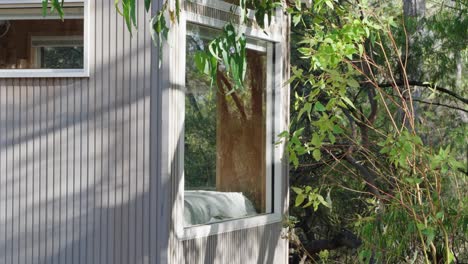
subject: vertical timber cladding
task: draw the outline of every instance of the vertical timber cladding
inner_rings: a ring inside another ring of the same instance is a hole
[[[115,10],[113,0],[89,0],[90,7],[88,40],[90,52],[90,78],[23,78],[14,79],[0,78],[0,263],[126,263],[155,263],[150,256],[150,236],[156,232],[150,212],[149,141],[151,50],[151,42],[148,30],[149,15],[144,11],[143,1],[138,1],[138,30],[130,36],[122,18]]]
[[[185,263],[191,264],[204,263],[236,264],[261,263],[274,264],[288,263],[288,242],[282,238],[284,231],[280,222],[256,227],[187,240],[181,240],[177,234],[177,230],[183,223],[178,212],[183,212],[183,202],[179,193],[183,191],[182,177],[183,151],[178,151],[183,145],[183,140],[175,134],[180,134],[181,131],[174,132],[174,127],[179,127],[184,110],[180,103],[184,101],[180,85],[184,80],[180,73],[184,71],[185,65],[179,65],[186,60],[181,58],[180,50],[185,50],[185,25],[181,24],[178,29],[169,32],[169,39],[173,39],[172,45],[163,45],[163,62],[166,58],[170,65],[162,68],[163,76],[170,76],[168,80],[160,82],[162,93],[162,103],[167,102],[168,109],[161,105],[162,121],[160,127],[165,128],[162,132],[162,140],[168,143],[161,150],[163,161],[161,168],[161,186],[171,186],[170,190],[160,187],[161,192],[168,192],[169,200],[159,201],[161,207],[170,206],[165,212],[170,214],[161,217],[167,217],[161,230],[169,228],[169,240],[160,245],[160,250],[167,250],[161,257],[161,263],[168,263],[172,264]],[[279,72],[274,72],[283,76],[283,80],[287,80],[289,75],[289,49],[287,42],[289,35],[288,21],[289,17],[282,17],[282,45],[278,45],[282,50],[283,57],[280,63],[282,67],[278,67]],[[280,166],[284,175],[282,204],[281,208],[287,214],[288,194],[288,182],[287,178],[288,172],[287,157]],[[287,124],[289,112],[289,91],[288,86],[282,86],[281,93],[275,96],[281,96],[284,117],[280,118]],[[210,8],[195,11],[197,12],[208,12],[209,17],[212,11],[215,15],[220,12]],[[192,5],[189,1],[185,1],[184,7]],[[217,15],[229,15],[221,12]],[[183,13],[181,21],[184,21]]]

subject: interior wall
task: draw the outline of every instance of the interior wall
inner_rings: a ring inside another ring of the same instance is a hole
[[[22,66],[24,68],[31,68],[33,61],[31,54],[31,37],[36,36],[83,36],[83,20],[79,19],[67,19],[63,21],[56,19],[52,20],[14,20],[10,21],[10,28],[8,32],[4,37],[0,38],[0,68],[19,68],[20,60],[25,60],[30,64]],[[37,9],[39,13],[41,10]]]
[[[266,205],[266,113],[266,63],[265,55],[255,51],[247,50],[247,67],[245,87],[246,91],[242,92],[229,93],[233,88],[229,83],[224,73],[218,72],[217,113],[217,160],[216,187],[217,191],[232,192],[241,192],[252,201],[258,213],[265,213]]]

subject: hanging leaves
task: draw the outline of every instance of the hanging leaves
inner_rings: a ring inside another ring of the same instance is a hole
[[[271,0],[256,0],[252,1],[252,7],[255,11],[255,18],[258,25],[263,29],[264,29],[271,24],[272,20],[272,18],[275,14],[276,9],[282,5],[283,4],[279,1]],[[265,18],[267,19],[267,23],[265,25]]]
[[[240,90],[244,88],[244,83],[247,63],[246,58],[246,39],[244,34],[238,34],[232,23],[228,23],[224,27],[220,36],[211,41],[208,47],[208,51],[200,51],[195,55],[195,59],[197,68],[200,72],[209,76],[213,83],[217,76],[217,71],[222,68],[229,78],[233,83],[233,92],[236,90]]]
[[[114,4],[117,11],[124,19],[128,29],[131,34],[133,27],[137,27],[136,18],[136,5],[135,0],[115,0]],[[145,8],[147,4],[147,0],[145,0]]]
[[[51,13],[56,12],[63,21],[64,13],[63,9],[64,1],[65,0],[42,0],[42,15],[45,17],[47,14],[47,9],[49,6],[50,3],[50,11]]]
[[[152,0],[145,0],[145,10],[148,12],[150,9],[151,4]]]
[[[166,18],[165,18],[164,14],[167,8],[167,1],[154,17],[152,17],[151,22],[151,34],[155,47],[157,44],[157,40],[167,39],[168,35],[169,29],[166,22]]]

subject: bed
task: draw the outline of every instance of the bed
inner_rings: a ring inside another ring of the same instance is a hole
[[[184,222],[185,226],[188,226],[212,223],[234,218],[241,218],[256,215],[257,213],[251,201],[240,192],[225,192],[209,191],[198,190],[194,191],[184,191]]]

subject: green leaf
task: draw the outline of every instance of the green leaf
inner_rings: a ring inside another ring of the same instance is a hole
[[[134,26],[137,27],[136,9],[136,5],[135,1],[137,0],[130,0],[129,2],[130,6],[130,10],[129,10],[131,18],[131,20]]]
[[[295,152],[293,151],[291,151],[289,157],[290,162],[292,163],[295,168],[297,168],[298,164],[299,166],[299,161]]]
[[[454,255],[452,251],[453,250],[448,250],[448,258],[447,260],[449,264],[455,262],[455,260],[456,260]]]
[[[299,194],[296,196],[295,203],[295,207],[297,207],[301,205],[304,201],[305,199],[305,195],[303,194]]]
[[[359,55],[362,56],[364,52],[364,46],[361,44],[359,44],[358,47],[359,51]]]
[[[320,149],[315,149],[312,153],[313,158],[317,161],[320,161],[321,157],[321,153]]]
[[[42,0],[42,15],[45,17],[47,15],[48,1],[49,0]]]
[[[405,178],[405,182],[406,181],[411,184],[419,184],[423,182],[424,181],[420,178]]]
[[[342,128],[338,125],[334,125],[333,128],[333,133],[338,134],[342,134],[344,132]]]
[[[350,106],[351,108],[355,109],[355,107],[351,100],[347,97],[342,97],[341,99],[348,105],[346,106]]]
[[[320,203],[325,206],[329,208],[331,208],[330,204],[328,204],[327,200],[326,202],[323,196],[319,194],[317,194],[317,198]]]
[[[435,230],[433,228],[427,227],[429,228],[426,228],[422,230],[421,229],[421,233],[425,235],[426,237],[426,242],[427,244],[431,244],[435,237]]]
[[[314,110],[317,111],[322,112],[326,110],[325,106],[321,103],[320,102],[316,102],[314,106]]]
[[[299,112],[298,117],[297,115],[297,120],[300,120],[303,114],[307,112],[308,114],[309,115],[310,115],[310,111],[311,111],[312,104],[308,102],[307,101]]]
[[[227,78],[233,82],[232,90],[227,92],[229,94],[238,90],[244,90],[244,81],[246,73],[247,62],[246,57],[246,39],[244,35],[238,33],[232,23],[228,23],[224,26],[220,36],[212,40],[208,46],[208,52],[206,52],[206,57],[211,61],[210,66],[211,70],[210,75],[211,81],[216,80],[218,65],[219,64],[225,65],[225,71],[229,78]]]
[[[292,190],[297,194],[298,194],[298,195],[303,193],[303,189],[296,187],[291,187]]]
[[[322,144],[322,140],[319,134],[318,133],[314,133],[312,137],[311,144],[315,146],[316,147],[320,147]]]
[[[145,0],[145,10],[148,11],[149,11],[151,4],[152,0]]]
[[[292,21],[294,26],[298,26],[296,25],[299,24],[301,20],[301,14],[298,14],[293,16]]]
[[[211,71],[211,64],[209,60],[206,56],[206,54],[205,52],[197,51],[194,56],[195,66],[197,67],[198,71],[207,75],[210,75]]]
[[[359,83],[354,79],[348,79],[347,82],[348,86],[353,88],[357,88],[360,87]]]

